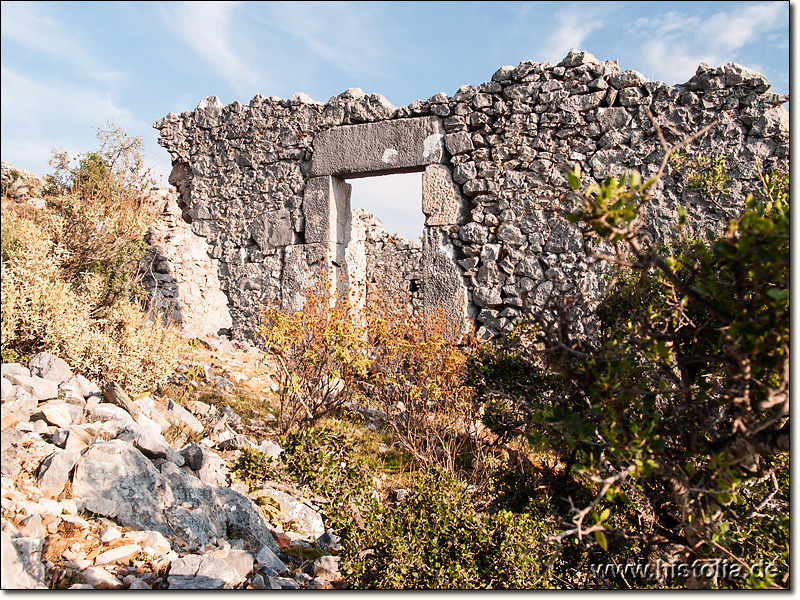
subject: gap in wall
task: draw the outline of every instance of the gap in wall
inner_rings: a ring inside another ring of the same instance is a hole
[[[352,186],[351,201],[351,208],[360,208],[366,210],[382,222],[384,229],[393,234],[401,234],[410,241],[419,243],[423,232],[425,217],[422,211],[422,172],[414,173],[374,176],[346,180]]]

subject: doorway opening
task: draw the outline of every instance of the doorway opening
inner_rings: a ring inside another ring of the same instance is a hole
[[[364,209],[381,222],[384,229],[391,234],[400,234],[416,245],[420,244],[425,223],[425,216],[422,211],[422,172],[365,177],[346,180],[352,186],[351,199],[351,209]]]

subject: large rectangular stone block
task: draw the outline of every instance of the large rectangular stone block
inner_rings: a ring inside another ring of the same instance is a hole
[[[349,242],[351,217],[350,211],[351,186],[341,179],[329,176],[324,176],[307,179],[305,188],[302,208],[305,222],[305,243],[334,243],[345,245]]]
[[[341,126],[326,130],[317,135],[314,140],[310,175],[314,177],[326,175],[349,176],[389,174],[413,170],[427,165],[445,162],[444,129],[440,119],[436,117],[419,117],[396,120]]]

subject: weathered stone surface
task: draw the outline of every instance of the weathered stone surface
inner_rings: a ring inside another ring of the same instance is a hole
[[[52,425],[68,428],[70,425],[79,421],[84,411],[82,407],[78,405],[59,400],[54,400],[39,406],[38,412],[33,415],[34,418],[39,417],[43,418]]]
[[[2,567],[0,571],[0,587],[5,590],[20,589],[47,589],[44,583],[44,569],[34,569],[35,574],[31,575],[25,566],[31,561],[26,561],[20,554],[18,546],[6,532],[2,531],[0,549],[1,556],[0,563]],[[41,578],[37,577],[41,573]]]
[[[0,390],[0,399],[4,402],[12,396],[14,389],[14,385],[9,380],[4,377],[3,376],[0,380],[1,385]]]
[[[174,416],[174,420],[178,422],[179,426],[184,426],[190,430],[194,434],[198,434],[204,432],[204,427],[202,423],[181,405],[171,399],[168,399],[167,408],[172,414]]]
[[[172,302],[188,315],[207,302],[200,296],[168,279],[178,266],[188,273],[215,272],[216,282],[192,276],[196,289],[219,289],[217,304],[229,310],[231,334],[251,340],[258,306],[277,299],[285,309],[300,310],[314,277],[333,285],[361,307],[370,293],[403,297],[409,315],[425,315],[425,289],[436,286],[434,277],[421,266],[422,251],[383,229],[379,222],[347,207],[344,178],[420,170],[435,165],[452,169],[452,184],[428,175],[434,193],[425,193],[426,234],[450,240],[455,266],[464,269],[470,323],[490,336],[540,308],[548,297],[581,289],[588,309],[597,298],[602,265],[585,259],[577,238],[559,229],[557,214],[570,194],[562,173],[577,163],[583,168],[584,184],[635,169],[651,175],[658,167],[661,149],[648,113],[654,114],[669,143],[696,132],[701,123],[720,122],[691,148],[697,155],[724,155],[743,191],[758,185],[757,161],[766,170],[788,171],[788,114],[780,106],[788,98],[769,92],[767,79],[738,65],[701,66],[689,82],[679,87],[648,81],[639,73],[621,70],[615,61],[603,61],[574,49],[557,65],[530,61],[499,69],[488,83],[460,88],[452,98],[443,93],[395,110],[383,97],[352,88],[322,104],[297,94],[292,100],[257,97],[247,106],[223,107],[216,98],[206,98],[194,112],[171,114],[154,124],[173,159],[171,182],[178,186],[186,223],[175,213],[165,216],[174,232],[189,231],[173,244],[165,233],[157,273],[164,276],[163,300]],[[731,193],[720,206],[698,206],[680,176],[666,177],[643,217],[646,231],[657,244],[670,240],[677,206],[688,208],[691,232],[720,229],[741,205],[745,194]],[[205,264],[179,265],[182,248],[204,248]],[[450,186],[468,200],[465,214],[455,220]],[[489,244],[502,246],[495,259],[475,261]],[[545,286],[534,263],[541,260],[551,274]]]
[[[31,373],[29,369],[23,366],[18,363],[4,363],[0,368],[0,374],[2,374],[2,377],[8,377],[13,374],[18,375],[22,375],[26,377],[30,377]]]
[[[95,565],[101,565],[122,562],[126,562],[131,558],[139,554],[142,550],[140,546],[136,544],[127,544],[129,545],[119,546],[101,553],[95,558]]]
[[[29,579],[29,586],[25,589],[39,589],[46,588],[44,580],[45,578],[45,568],[42,562],[42,552],[44,547],[45,539],[38,537],[18,537],[10,540],[12,546],[16,551],[17,556],[22,564],[22,568]],[[10,562],[14,563],[13,555],[9,554]],[[19,581],[24,581],[24,577],[20,574]]]
[[[322,132],[314,139],[314,151],[310,171],[310,176],[334,175],[383,174],[399,172],[405,169],[443,162],[446,158],[443,142],[444,130],[440,120],[434,117],[417,117],[377,123],[368,123],[337,127]]]
[[[118,589],[123,587],[123,583],[118,578],[102,567],[96,566],[81,571],[81,576],[84,582],[90,585],[95,589]]]
[[[7,377],[13,384],[18,385],[33,396],[39,401],[58,398],[58,383],[54,381],[44,379],[37,376],[27,376],[14,373],[10,373]]]
[[[281,282],[282,308],[286,310],[298,311],[303,309],[306,299],[312,294],[320,294],[327,284],[333,284],[336,290],[337,277],[332,265],[337,252],[337,245],[317,243],[286,247],[284,254],[284,262]]]
[[[235,568],[223,560],[209,555],[189,555],[171,562],[168,578],[169,589],[233,589],[245,580]]]
[[[280,210],[273,214],[263,214],[257,218],[251,223],[250,230],[251,236],[262,252],[267,252],[271,250],[289,245],[294,242],[294,235],[290,213],[285,210]]]
[[[172,448],[160,433],[158,429],[149,428],[138,424],[129,424],[117,437],[117,438],[131,443],[146,456],[151,459],[165,458],[179,466],[183,466],[184,462],[184,457]]]
[[[315,560],[313,564],[313,574],[318,577],[322,577],[328,581],[336,581],[342,578],[339,569],[339,557],[329,556],[324,556]]]
[[[68,380],[72,377],[72,373],[68,364],[62,359],[48,353],[37,353],[30,361],[28,365],[32,375],[41,377],[47,380],[54,381],[59,384]]]
[[[422,178],[422,211],[426,216],[425,226],[457,225],[465,220],[465,199],[461,194],[460,189],[456,186],[450,173],[450,169],[443,165],[431,165],[426,168]]]
[[[227,563],[235,568],[242,580],[248,577],[253,571],[255,557],[253,553],[242,549],[231,548],[223,559]]]
[[[3,402],[3,407],[12,412],[16,413],[22,418],[27,418],[38,410],[38,399],[20,386],[13,386],[12,392],[9,398]]]
[[[135,420],[139,417],[140,411],[137,405],[133,402],[124,390],[115,382],[110,382],[103,387],[103,395],[106,401],[123,409]]]
[[[105,422],[117,420],[125,424],[133,424],[134,421],[130,414],[124,409],[109,403],[103,403],[94,405],[88,405],[83,409],[86,420]]]
[[[266,546],[258,552],[255,558],[256,562],[262,566],[275,572],[279,573],[287,570],[287,565],[282,561],[280,559],[271,548]]]
[[[423,238],[422,259],[422,269],[425,274],[423,296],[426,313],[429,320],[441,320],[447,335],[457,339],[466,334],[470,329],[466,320],[468,316],[468,294],[461,268],[455,261],[455,249],[448,239],[438,230],[426,230]]]
[[[39,469],[36,485],[43,494],[52,498],[56,497],[63,491],[64,487],[69,480],[69,476],[78,460],[81,454],[79,450],[57,450],[43,461]]]
[[[231,536],[244,541],[246,548],[255,551],[267,546],[277,549],[258,509],[249,499],[231,489],[207,484],[181,470],[172,462],[163,462],[160,473],[150,461],[130,443],[120,440],[94,443],[76,465],[73,480],[73,492],[84,500],[87,510],[112,518],[122,525],[136,529],[157,531],[167,536],[176,536],[188,543],[199,547],[213,540]]]
[[[333,176],[323,176],[307,179],[303,200],[303,213],[305,220],[305,243],[332,243],[345,245],[349,243],[351,222],[351,213],[350,204],[352,187],[343,180]]]
[[[167,480],[163,478],[150,461],[130,443],[120,440],[94,443],[76,464],[73,479],[73,493],[85,501],[87,510],[113,518],[120,524],[137,529],[150,529],[170,533],[165,515],[166,508],[172,506],[175,500]]]
[[[190,475],[171,463],[165,462],[161,467],[161,473],[171,485],[174,502],[166,511],[166,517],[173,532],[183,539],[195,541],[199,544],[207,544],[209,539],[222,538],[241,539],[244,543],[245,549],[255,552],[267,545],[277,553],[277,547],[260,511],[250,499],[230,488],[208,484]],[[194,510],[187,510],[184,505],[190,506]],[[161,531],[158,527],[152,528]]]

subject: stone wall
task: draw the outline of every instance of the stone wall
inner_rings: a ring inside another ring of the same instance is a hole
[[[589,300],[602,293],[602,266],[585,254],[582,235],[561,216],[564,201],[570,199],[563,172],[580,163],[585,184],[633,168],[646,176],[654,174],[664,155],[647,111],[652,112],[668,142],[674,143],[716,120],[717,124],[691,146],[688,153],[724,157],[731,176],[729,197],[708,201],[686,185],[685,176],[668,169],[645,216],[645,227],[656,242],[669,238],[678,206],[684,206],[696,231],[716,227],[738,208],[743,192],[755,186],[760,170],[789,170],[788,114],[781,106],[789,96],[770,93],[766,78],[733,63],[714,69],[702,63],[692,80],[678,87],[645,80],[641,74],[573,50],[557,65],[529,62],[500,68],[487,83],[462,86],[451,98],[442,93],[397,109],[381,96],[351,89],[321,104],[298,92],[290,100],[258,95],[246,106],[236,102],[224,107],[214,95],[203,100],[194,111],[168,115],[154,124],[174,164],[170,182],[178,188],[182,219],[193,235],[203,240],[222,292],[204,299],[212,319],[203,326],[210,332],[230,327],[235,337],[249,337],[260,306],[271,300],[299,309],[315,277],[326,279],[358,300],[371,289],[409,293],[408,309],[419,314],[442,309],[457,332],[475,328],[484,338],[509,329],[515,319],[543,305],[551,294],[580,292]],[[422,207],[427,220],[419,249],[372,227],[364,215],[351,213],[348,178],[413,171],[423,172]]]

